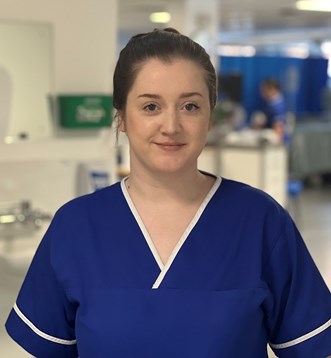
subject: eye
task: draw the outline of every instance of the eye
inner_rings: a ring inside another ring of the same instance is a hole
[[[153,103],[151,103],[149,104],[145,106],[144,105],[144,110],[146,110],[148,112],[153,112],[157,110],[157,105]]]
[[[185,110],[188,111],[193,111],[197,109],[199,109],[199,108],[196,104],[192,103],[187,103],[184,107]]]

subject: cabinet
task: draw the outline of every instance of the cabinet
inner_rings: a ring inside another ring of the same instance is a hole
[[[208,171],[226,178],[243,182],[265,191],[281,204],[282,206],[286,206],[287,196],[287,149],[282,145],[268,144],[244,145],[237,144],[233,145],[224,145],[220,147],[206,147],[199,159],[199,169]]]

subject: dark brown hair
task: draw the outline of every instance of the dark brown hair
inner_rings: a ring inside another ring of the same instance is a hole
[[[265,78],[261,81],[261,85],[263,88],[272,89],[276,89],[277,91],[281,91],[281,87],[279,81],[277,79],[270,77],[266,78]]]

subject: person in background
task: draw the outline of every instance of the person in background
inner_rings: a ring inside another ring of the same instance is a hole
[[[287,122],[287,109],[284,97],[279,83],[276,79],[272,78],[267,78],[262,80],[260,84],[260,92],[262,97],[265,101],[265,105],[263,111],[265,115],[265,122],[263,125],[264,128],[274,129],[279,139],[283,142],[287,142],[288,138],[288,134],[286,130]]]
[[[279,357],[324,358],[331,354],[331,295],[312,259],[291,217],[276,201],[260,190],[198,169],[198,158],[205,145],[216,100],[216,74],[208,55],[200,45],[173,29],[168,28],[134,36],[121,52],[115,69],[113,99],[119,131],[127,135],[130,147],[130,174],[116,184],[70,201],[58,210],[36,253],[6,325],[8,333],[25,349],[36,357],[87,358],[111,357],[122,358],[210,358],[229,357],[266,358],[268,342]]]

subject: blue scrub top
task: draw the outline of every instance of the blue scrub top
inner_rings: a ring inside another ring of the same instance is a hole
[[[268,341],[278,357],[322,358],[331,354],[331,295],[307,250],[301,237],[287,212],[268,195],[247,185],[218,177],[213,187],[175,248],[167,263],[162,263],[153,243],[122,182],[67,203],[57,212],[35,255],[14,307],[6,323],[8,333],[24,348],[36,357],[87,358],[111,357],[120,358],[204,358],[235,357],[266,358]]]
[[[266,127],[267,128],[272,128],[276,123],[280,123],[284,125],[286,125],[287,108],[286,107],[285,100],[282,94],[280,94],[280,95],[273,99],[272,100],[266,101],[264,110],[267,118]]]

